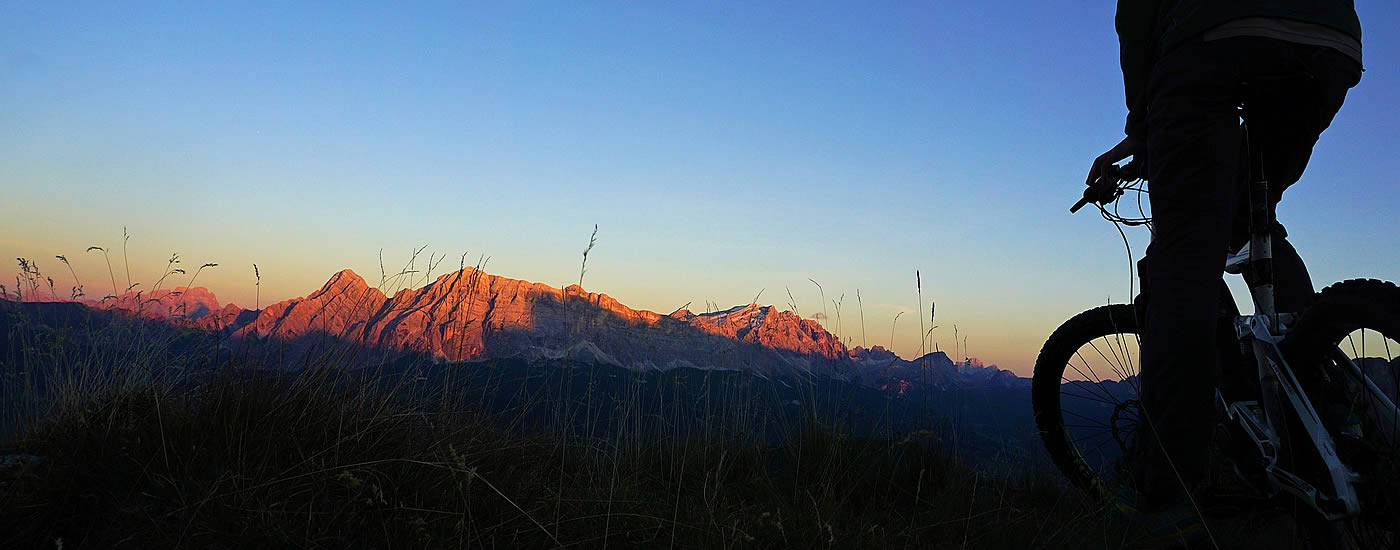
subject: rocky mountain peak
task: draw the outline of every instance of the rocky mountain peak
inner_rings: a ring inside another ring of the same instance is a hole
[[[364,279],[351,269],[344,269],[335,274],[316,292],[306,298],[311,299],[316,299],[327,295],[352,293],[358,295],[370,289],[382,296],[382,292],[377,289],[370,287]]]
[[[898,356],[884,347],[877,344],[870,348],[858,346],[849,351],[849,356],[853,359],[860,361],[871,360],[893,360],[898,358]]]

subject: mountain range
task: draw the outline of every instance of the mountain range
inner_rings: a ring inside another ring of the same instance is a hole
[[[641,372],[688,368],[707,370],[742,370],[766,377],[813,375],[843,380],[901,395],[914,391],[990,385],[1011,388],[1028,387],[1029,380],[971,359],[957,365],[941,351],[908,361],[879,346],[849,348],[816,321],[767,305],[750,304],[702,314],[683,309],[666,314],[630,308],[605,294],[588,292],[576,284],[561,288],[494,275],[469,267],[442,275],[421,288],[400,290],[389,296],[349,269],[334,274],[318,291],[252,311],[221,303],[207,288],[176,288],[83,302],[89,307],[188,325],[224,335],[233,345],[277,342],[285,360],[294,363],[346,344],[366,356],[414,354],[452,363],[502,359],[543,360],[614,366]],[[30,293],[24,301],[36,301],[37,293]]]

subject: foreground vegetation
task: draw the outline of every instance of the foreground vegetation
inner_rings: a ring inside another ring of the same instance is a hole
[[[59,413],[4,446],[2,454],[28,456],[0,472],[0,546],[82,548],[248,548],[252,547],[383,548],[495,547],[866,548],[1138,548],[1142,530],[1109,517],[1100,506],[1060,487],[1048,472],[1026,472],[1008,477],[986,475],[917,439],[899,441],[858,439],[815,423],[781,444],[762,444],[740,437],[641,441],[625,437],[570,441],[555,436],[514,434],[472,411],[426,410],[389,388],[352,381],[332,369],[281,376],[230,371],[184,391],[163,393],[149,386],[110,393]]]
[[[346,369],[334,348],[301,370],[273,368],[265,355],[239,354],[197,331],[66,307],[31,307],[0,303],[0,548],[595,548],[1142,548],[1143,531],[1061,485],[1058,475],[1033,464],[979,462],[943,445],[941,435],[959,427],[938,423],[913,436],[879,437],[842,423],[841,400],[812,395],[776,439],[765,426],[775,418],[753,394],[736,389],[697,412],[694,402],[674,397],[697,390],[678,377],[672,388],[650,388],[671,411],[643,405],[640,390],[623,399],[601,399],[590,374],[582,390],[541,391],[530,385],[494,387],[521,394],[503,406],[487,405],[492,386],[459,392],[463,376],[426,379],[401,365]],[[1232,546],[1221,532],[1222,547],[1286,547],[1286,529],[1261,539],[1259,523],[1235,527],[1253,544]]]
[[[1027,548],[1081,547],[1085,540],[1120,540],[1124,534],[1045,478],[991,479],[948,461],[931,448],[914,443],[850,439],[816,425],[784,445],[769,446],[719,441],[665,442],[624,446],[560,442],[547,437],[510,435],[469,412],[428,414],[400,401],[392,392],[337,384],[335,372],[325,371],[287,377],[228,374],[177,395],[139,389],[110,394],[56,416],[8,445],[4,453],[40,457],[3,473],[4,545],[40,547],[61,539],[66,547],[571,547],[616,546],[852,548],[913,544],[920,547]]]

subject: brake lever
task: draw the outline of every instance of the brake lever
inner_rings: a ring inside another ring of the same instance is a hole
[[[1138,171],[1139,167],[1136,160],[1120,166],[1110,164],[1107,170],[1109,176],[1101,179],[1086,188],[1081,199],[1070,208],[1071,214],[1075,213],[1088,203],[1093,202],[1100,204],[1107,204],[1122,195],[1122,190],[1119,186],[1119,182],[1139,179]]]

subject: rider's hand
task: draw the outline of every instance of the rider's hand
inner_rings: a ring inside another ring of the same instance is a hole
[[[1108,167],[1130,156],[1136,156],[1142,151],[1143,147],[1142,141],[1131,136],[1127,136],[1112,148],[1098,157],[1094,160],[1086,180],[1086,185],[1092,186],[1097,181],[1108,177]]]

